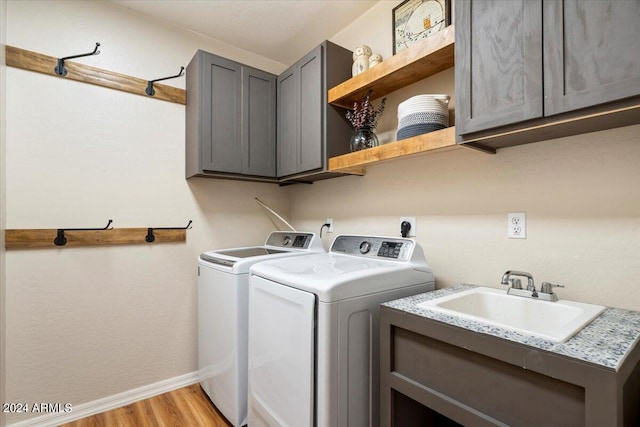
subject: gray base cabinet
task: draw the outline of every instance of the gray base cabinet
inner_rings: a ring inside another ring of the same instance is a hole
[[[241,177],[246,176],[262,177],[275,180],[276,172],[275,146],[276,140],[276,76],[203,51],[198,51],[188,66],[186,74],[187,90],[186,125],[186,177],[216,175]]]
[[[640,56],[637,49],[640,44],[640,1],[579,0],[457,0],[455,4],[456,72],[456,125],[457,141],[462,142],[486,135],[510,131],[591,114],[640,103]],[[548,133],[544,137],[554,137]]]
[[[381,426],[543,426],[547,427],[560,426],[616,427],[640,425],[640,345],[635,345],[617,371],[498,338],[478,333],[387,307],[380,307],[380,353]]]
[[[281,180],[309,180],[340,175],[327,172],[327,158],[350,152],[349,143],[353,130],[345,116],[346,110],[327,104],[327,90],[351,77],[352,52],[330,42],[325,41],[280,75],[277,80],[277,94],[278,128],[277,132],[278,176]]]

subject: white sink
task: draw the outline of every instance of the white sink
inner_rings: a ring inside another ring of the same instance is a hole
[[[420,308],[433,310],[462,318],[474,320],[536,336],[545,339],[557,342],[565,342],[600,314],[606,308],[603,306],[571,301],[562,300],[555,302],[542,301],[519,296],[507,295],[506,290],[483,287],[478,287],[469,290],[417,304]]]

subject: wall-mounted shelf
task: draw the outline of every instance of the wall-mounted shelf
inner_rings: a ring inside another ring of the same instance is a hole
[[[455,27],[451,25],[417,44],[387,59],[370,69],[328,90],[328,103],[345,108],[353,108],[353,103],[362,99],[368,91],[372,90],[371,99],[376,99],[454,66],[454,39]]]
[[[91,231],[75,231],[69,230],[65,231],[66,242],[65,246],[57,246],[53,243],[58,234],[58,229],[5,229],[5,249],[22,249],[55,248],[96,246],[134,244],[154,245],[158,243],[173,243],[186,242],[186,229],[172,229],[168,230],[158,229],[153,230],[155,241],[149,244],[145,239],[148,234],[148,228],[115,228]]]
[[[351,109],[354,102],[360,100],[371,90],[371,99],[376,99],[454,66],[454,44],[455,27],[451,25],[441,31],[364,72],[328,90],[328,100],[331,104]],[[330,158],[328,164],[330,171],[343,172],[388,160],[422,154],[429,152],[465,148],[456,144],[455,127],[450,127],[445,129],[382,145],[377,147]],[[495,153],[495,150],[482,147],[470,146],[484,152]]]
[[[329,159],[329,170],[339,172],[352,169],[350,168],[362,167],[378,163],[384,161],[436,151],[444,151],[454,149],[461,149],[465,148],[455,143],[455,127],[451,127],[428,133],[399,141],[389,143],[376,147],[354,152]]]
[[[64,63],[67,72],[64,77],[59,77],[54,70],[57,66],[58,58],[6,45],[6,65],[13,67],[49,75],[59,78],[69,79],[144,96],[152,98],[186,105],[186,91],[182,89],[160,84],[154,84],[155,93],[153,97],[148,96],[145,92],[149,82],[143,79],[113,72],[95,67],[69,61]]]

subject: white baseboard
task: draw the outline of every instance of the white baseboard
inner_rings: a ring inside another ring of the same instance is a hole
[[[127,391],[93,401],[73,406],[72,411],[68,413],[54,413],[36,417],[8,425],[8,427],[53,427],[120,407],[196,383],[199,379],[197,371]]]

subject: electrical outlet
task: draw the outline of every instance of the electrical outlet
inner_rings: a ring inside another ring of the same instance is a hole
[[[327,228],[327,232],[332,233],[333,231],[333,219],[331,218],[327,218],[325,222],[327,224],[329,224]]]
[[[519,213],[508,213],[508,238],[526,239],[526,214],[523,212]]]
[[[400,220],[398,224],[400,228],[402,223],[402,222],[407,221],[411,224],[411,227],[407,235],[407,237],[416,237],[417,225],[416,217],[400,217]]]

